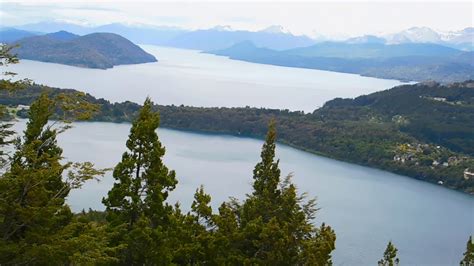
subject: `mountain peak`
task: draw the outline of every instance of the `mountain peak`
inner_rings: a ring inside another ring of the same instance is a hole
[[[355,37],[347,39],[346,42],[353,44],[376,43],[382,44],[385,43],[385,39],[379,37],[374,35],[362,35],[364,36]]]
[[[272,25],[260,31],[261,32],[271,33],[276,34],[291,34],[291,32],[282,26],[280,25]]]
[[[432,29],[428,27],[412,27],[402,31],[388,36],[388,42],[393,44],[409,42],[416,43],[437,43],[441,41],[441,37],[439,33]]]
[[[57,40],[66,41],[72,40],[80,36],[75,34],[74,34],[67,31],[62,30],[57,32],[46,34],[46,36],[47,36]]]
[[[233,31],[232,27],[229,25],[218,25],[212,28],[211,29],[211,30],[222,31]]]

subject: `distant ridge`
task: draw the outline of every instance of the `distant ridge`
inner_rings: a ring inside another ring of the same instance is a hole
[[[27,59],[83,67],[105,69],[118,65],[157,62],[156,58],[125,38],[119,35],[111,33],[95,33],[81,36],[65,31],[56,32],[44,35],[24,38],[15,43],[21,46],[14,51],[23,59]]]
[[[79,37],[81,36],[65,31],[59,31],[57,32],[51,33],[44,35],[56,40],[65,41],[70,41]]]
[[[30,37],[38,35],[38,33],[32,32],[31,31],[21,30],[13,28],[4,28],[0,29],[0,43],[11,43],[23,38]]]
[[[189,49],[204,50],[215,50],[227,48],[244,41],[250,41],[259,47],[264,47],[276,50],[281,50],[308,46],[313,44],[316,42],[307,36],[300,36],[294,35],[280,26],[271,26],[267,28],[257,32],[241,30],[232,30],[228,27],[220,27],[203,30],[199,30],[183,33],[164,43],[164,45],[173,47]]]
[[[335,41],[329,37],[315,31],[311,34],[313,38],[305,36],[296,36],[282,26],[278,25],[273,25],[259,31],[236,30],[227,25],[223,25],[208,29],[190,30],[176,27],[136,24],[131,25],[115,23],[98,26],[86,26],[60,21],[44,21],[37,23],[15,26],[16,29],[32,32],[39,32],[50,33],[62,30],[81,35],[97,32],[108,32],[118,34],[136,43],[145,44],[162,45],[180,48],[207,50],[223,49],[242,41],[249,40],[253,42],[259,47],[281,50],[307,46],[323,41]],[[384,43],[393,44],[410,43],[433,43],[463,50],[474,50],[474,27],[469,27],[459,30],[439,31],[426,27],[412,27],[401,31],[389,34],[354,36],[345,40],[338,40],[349,43]],[[210,31],[228,33],[223,35],[228,39],[222,43],[212,39],[203,39],[198,36]],[[190,40],[190,43],[179,42],[183,38]],[[193,34],[193,38],[185,37]],[[279,35],[284,38],[275,39]]]
[[[292,67],[315,69],[347,73],[360,74],[360,75],[380,78],[395,79],[403,81],[419,81],[434,80],[445,83],[474,79],[474,64],[472,52],[467,52],[444,46],[430,43],[409,43],[390,45],[378,42],[372,38],[365,38],[375,41],[361,44],[360,40],[354,40],[354,43],[340,42],[324,42],[306,47],[278,51],[258,46],[248,41],[236,44],[226,49],[208,51],[208,53],[225,56],[232,59],[265,64]]]

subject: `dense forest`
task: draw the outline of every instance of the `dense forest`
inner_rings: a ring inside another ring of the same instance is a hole
[[[279,133],[279,141],[297,148],[337,159],[382,169],[438,184],[469,193],[474,193],[474,179],[464,179],[464,172],[474,168],[474,83],[470,81],[455,83],[446,86],[435,83],[422,83],[414,85],[406,85],[352,99],[335,99],[326,103],[323,107],[309,114],[293,111],[252,108],[205,108],[182,106],[154,106],[161,113],[161,126],[175,129],[228,134],[261,138],[265,136],[267,123],[272,119],[276,120]],[[44,91],[48,91],[52,95],[68,94],[75,95],[79,93],[84,100],[97,105],[99,110],[90,118],[95,121],[130,122],[136,117],[141,105],[132,102],[114,103],[72,90],[66,90],[36,85],[32,85],[25,89],[14,92],[2,92],[0,99],[0,104],[9,106],[28,105]],[[21,117],[27,117],[27,111],[13,107],[12,111]]]

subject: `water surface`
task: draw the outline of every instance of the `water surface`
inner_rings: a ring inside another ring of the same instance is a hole
[[[309,196],[318,198],[319,211],[315,223],[325,222],[334,228],[337,235],[336,250],[334,254],[335,265],[375,265],[382,255],[388,241],[392,240],[398,248],[402,265],[458,265],[469,235],[474,233],[474,197],[439,186],[386,172],[317,156],[280,144],[277,147],[277,155],[281,160],[282,175],[294,173],[294,181],[301,192],[307,192]],[[176,190],[172,192],[170,202],[180,201],[184,210],[189,209],[196,188],[203,184],[207,193],[212,194],[212,205],[214,210],[231,195],[242,200],[251,188],[253,166],[258,162],[262,140],[229,136],[199,134],[159,128],[158,133],[166,148],[165,163],[172,169],[176,170],[179,183]],[[64,154],[69,160],[94,162],[100,167],[113,167],[121,158],[129,131],[130,125],[98,122],[76,123],[74,128],[60,136],[59,143],[64,149]],[[72,192],[68,202],[76,212],[84,208],[104,209],[101,200],[115,181],[109,174],[99,183],[89,182],[80,190]],[[18,131],[24,128],[24,120],[15,126]]]
[[[108,70],[90,69],[26,60],[21,60],[20,64],[10,66],[9,70],[19,73],[19,77],[27,77],[38,83],[57,87],[78,89],[112,101],[123,101],[127,100],[142,103],[146,96],[151,96],[154,101],[161,104],[167,104],[215,107],[242,107],[247,106],[299,110],[310,112],[321,106],[327,101],[337,97],[354,97],[390,88],[402,83],[398,81],[379,79],[356,75],[316,70],[275,66],[232,60],[225,57],[200,53],[199,51],[160,47],[147,45],[142,47],[157,57],[159,61],[154,63],[118,66]]]

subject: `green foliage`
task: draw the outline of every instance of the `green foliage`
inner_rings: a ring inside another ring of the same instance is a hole
[[[0,179],[0,264],[58,264],[62,262],[84,262],[88,260],[96,260],[103,261],[114,260],[107,254],[111,250],[105,247],[107,236],[95,234],[102,229],[83,223],[77,223],[65,201],[71,189],[81,188],[82,183],[98,175],[103,175],[105,171],[94,169],[92,163],[62,163],[62,150],[57,144],[56,136],[64,129],[48,125],[48,121],[53,112],[53,101],[43,94],[30,107],[30,117],[23,139],[16,140],[16,151],[6,172]],[[86,243],[93,237],[96,242]]]
[[[397,248],[393,245],[391,241],[390,240],[384,252],[383,257],[382,259],[378,261],[378,265],[381,266],[394,266],[399,265],[399,260],[397,257]]]
[[[98,106],[84,99],[85,94],[80,92],[75,93],[70,93],[66,94],[62,93],[57,94],[55,100],[55,113],[61,113],[63,121],[74,120],[84,120],[89,118],[98,111]],[[8,71],[1,72],[0,87],[0,92],[9,95],[24,89],[29,86],[31,86],[31,80],[27,79],[21,79],[14,81],[10,78],[15,77],[16,73]],[[14,132],[8,129],[12,126],[10,123],[0,123],[0,169],[4,168],[8,162],[9,158],[9,154],[4,151],[3,147],[12,144],[12,136]],[[11,46],[4,44],[0,44],[0,67],[7,67],[12,64],[15,64],[19,62],[18,56],[12,53],[17,46]],[[2,121],[9,118],[9,114],[6,113],[6,108],[0,104],[0,121]],[[37,97],[30,99],[33,101]]]
[[[474,109],[473,82],[467,81],[444,86],[437,84],[421,84],[401,86],[385,91],[350,99],[335,99],[310,114],[280,110],[253,108],[204,108],[181,106],[153,106],[161,114],[161,125],[170,128],[264,138],[267,125],[272,118],[279,123],[279,141],[300,149],[345,161],[382,169],[433,183],[443,182],[444,186],[474,194],[474,179],[463,179],[465,168],[474,169],[473,147]],[[92,115],[91,120],[117,122],[132,121],[138,114],[140,105],[131,102],[111,103],[103,99],[97,99],[87,94],[81,99],[99,106],[99,110]],[[15,105],[22,104],[27,105],[45,89],[54,97],[59,94],[73,94],[78,91],[47,88],[36,85],[14,94],[0,94],[0,104]],[[400,162],[393,158],[398,155],[399,147],[408,144],[422,148],[411,161]],[[455,160],[447,166],[443,165],[451,158]],[[19,115],[24,116],[26,111],[18,111]],[[435,161],[439,162],[439,166],[432,166]],[[433,99],[445,98],[445,102]],[[57,112],[56,117],[62,117]]]
[[[7,165],[8,161],[8,154],[5,150],[4,147],[13,143],[13,139],[11,137],[14,133],[14,131],[10,129],[13,125],[9,123],[0,123],[0,169],[2,169]]]
[[[245,262],[253,264],[300,264],[323,265],[331,264],[331,258],[330,254],[335,247],[335,235],[331,228],[323,225],[319,229],[314,227],[311,220],[316,212],[315,201],[311,199],[305,203],[305,195],[298,196],[295,186],[291,183],[290,176],[280,181],[280,171],[278,167],[278,160],[275,162],[276,134],[275,122],[271,121],[267,136],[261,152],[261,161],[255,165],[253,191],[241,205],[234,203],[233,209],[237,211],[238,222],[244,239],[242,244],[245,248],[241,251],[246,257]]]
[[[460,263],[461,266],[473,266],[474,264],[474,242],[472,236],[470,236],[467,242],[466,246],[466,250],[464,254],[463,254],[464,256]]]
[[[191,265],[332,265],[331,254],[335,247],[336,236],[334,230],[324,223],[318,227],[313,224],[317,211],[315,199],[308,199],[305,194],[299,194],[289,175],[283,178],[275,155],[278,123],[279,138],[283,141],[297,147],[343,159],[408,174],[432,181],[442,175],[457,188],[472,191],[472,180],[465,180],[453,175],[463,171],[472,158],[466,155],[421,142],[420,139],[429,140],[431,135],[412,126],[413,121],[421,122],[430,113],[423,107],[441,104],[432,98],[441,91],[421,86],[419,91],[409,97],[408,104],[393,104],[383,96],[402,97],[408,92],[398,88],[383,93],[360,97],[353,100],[334,100],[312,114],[282,110],[247,108],[202,108],[167,106],[154,106],[149,98],[142,106],[129,102],[113,104],[73,90],[45,89],[35,85],[24,91],[1,94],[0,103],[31,104],[28,115],[29,119],[23,138],[15,140],[15,152],[0,180],[0,264],[46,264]],[[175,189],[177,182],[174,171],[170,171],[162,162],[165,151],[156,132],[161,120],[157,110],[161,113],[164,125],[169,127],[261,137],[267,132],[260,159],[254,168],[252,192],[241,202],[233,198],[221,204],[216,213],[210,206],[211,199],[202,186],[196,190],[190,212],[182,213],[179,204],[171,205],[167,202],[169,193]],[[73,214],[65,202],[71,189],[80,189],[83,183],[103,175],[107,169],[95,169],[92,163],[65,162],[56,140],[57,135],[71,126],[60,122],[88,118],[107,121],[134,121],[126,145],[127,149],[112,173],[116,181],[103,202],[106,206],[106,212],[90,211]],[[454,143],[469,139],[468,131],[472,126],[469,109],[472,104],[468,83],[454,85],[446,96],[450,102],[432,112],[435,118],[456,125],[456,141],[429,121],[426,127],[448,138],[429,141],[435,143]],[[378,265],[390,266],[398,265],[397,250],[390,241]],[[433,159],[447,160],[453,156],[461,157],[453,166],[435,169],[432,165]],[[461,265],[473,265],[474,246],[470,237]],[[418,155],[417,162],[402,164],[393,162],[394,155]],[[9,144],[9,127],[5,124],[0,131],[0,144]],[[458,120],[450,121],[451,112],[456,113]],[[471,146],[459,147],[467,154]],[[52,117],[60,120],[53,123],[47,123]],[[421,105],[410,110],[413,103]]]
[[[11,136],[15,133],[10,129],[13,124],[5,123],[0,123],[0,169],[4,168],[8,160],[8,154],[4,151],[4,147],[12,143]],[[4,44],[0,44],[0,67],[4,68],[11,64],[15,64],[19,61],[16,55],[12,54],[11,50],[15,47]],[[12,82],[10,78],[16,75],[16,73],[5,71],[1,73],[2,79],[0,79],[0,91],[12,91],[21,87],[20,85],[23,85],[22,81]],[[4,106],[0,104],[0,121],[1,121],[8,117],[7,110]]]
[[[90,207],[86,212],[84,209],[79,213],[75,214],[76,218],[80,221],[85,222],[89,221],[92,222],[99,224],[104,224],[107,222],[106,219],[106,213],[102,211],[92,210]]]
[[[314,200],[306,200],[304,195],[298,195],[295,187],[291,182],[290,177],[280,181],[280,171],[278,167],[278,161],[275,161],[276,134],[275,123],[271,122],[265,143],[262,148],[261,159],[254,169],[254,177],[253,190],[241,204],[235,198],[221,204],[217,214],[213,214],[210,205],[211,197],[205,193],[202,187],[196,191],[191,213],[187,215],[195,222],[190,223],[195,241],[199,245],[192,247],[196,258],[200,258],[204,262],[214,265],[230,264],[235,265],[331,265],[331,253],[335,248],[335,233],[330,227],[323,224],[320,228],[316,228],[312,223],[316,210]],[[212,256],[202,256],[205,254],[212,254]],[[189,263],[196,260],[186,260]]]
[[[157,113],[152,111],[152,101],[148,98],[133,124],[126,144],[127,150],[122,156],[122,161],[118,163],[113,172],[113,176],[117,181],[109,192],[107,197],[102,200],[107,209],[107,220],[112,230],[118,230],[120,233],[114,241],[118,244],[123,243],[127,245],[120,255],[121,262],[128,264],[151,264],[160,260],[164,265],[171,261],[171,246],[169,246],[169,234],[173,231],[171,223],[173,211],[172,206],[165,202],[169,194],[175,187],[177,183],[174,171],[169,171],[162,161],[165,150],[158,138],[156,131],[159,124],[159,117]]]
[[[30,80],[25,79],[13,81],[10,79],[18,74],[10,71],[2,71],[0,74],[1,77],[0,82],[0,90],[13,91],[23,88],[27,85],[30,84]],[[12,51],[18,46],[13,46],[5,44],[0,44],[0,67],[5,68],[12,64],[16,64],[19,63],[19,59],[17,55]]]

